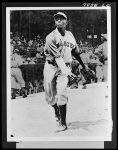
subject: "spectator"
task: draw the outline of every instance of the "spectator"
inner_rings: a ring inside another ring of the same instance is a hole
[[[11,40],[10,49],[11,55],[12,55],[14,51],[14,47],[13,40]]]
[[[15,53],[13,53],[11,59],[11,93],[12,99],[15,99],[16,97],[16,90],[21,90],[23,95],[23,98],[27,97],[27,92],[25,88],[25,82],[22,76],[22,73],[19,67],[22,63],[23,62],[19,59],[17,58],[21,58]]]
[[[103,75],[104,81],[107,81],[108,79],[108,62],[107,49],[107,35],[102,35],[101,39],[102,43],[103,44],[99,45],[97,49],[95,49],[95,53],[100,57],[100,60],[102,57],[103,67]]]
[[[80,75],[79,68],[79,64],[74,58],[71,65],[72,69],[72,72],[75,76],[74,81],[72,84],[70,80],[69,79],[68,85],[71,89],[76,88],[78,88],[78,83],[80,80]]]
[[[30,40],[28,43],[29,48],[33,43],[33,40]]]
[[[102,63],[100,62],[98,57],[97,56],[93,56],[91,60],[91,64],[95,66],[96,79],[97,81],[95,82],[102,82],[103,76],[103,72]]]
[[[108,81],[108,60],[107,47],[107,35],[103,35],[103,40],[102,38],[103,42],[103,48],[102,46],[104,59],[103,68],[103,75],[104,81]]]

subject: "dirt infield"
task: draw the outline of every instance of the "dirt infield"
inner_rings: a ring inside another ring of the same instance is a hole
[[[104,139],[108,138],[109,134],[109,124],[110,120],[109,111],[110,111],[108,95],[107,83],[96,83],[88,85],[87,84],[87,89],[82,89],[80,85],[78,89],[67,89],[67,91],[69,98],[67,112],[67,122],[68,130],[57,133],[55,133],[56,125],[54,114],[52,107],[46,103],[45,99],[44,92],[36,94],[28,95],[28,97],[26,98],[21,98],[21,97],[14,99],[16,100],[11,100],[11,135],[13,135],[13,138],[21,137],[25,138],[32,137],[40,138],[41,137],[46,137],[51,139],[51,137],[56,137],[54,138],[63,137],[70,137],[83,138],[89,138],[90,140],[93,138],[95,142],[95,140],[103,138]]]

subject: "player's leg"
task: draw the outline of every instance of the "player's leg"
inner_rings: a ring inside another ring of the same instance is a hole
[[[53,103],[50,105],[53,107],[55,114],[55,116],[57,124],[59,124],[60,119],[60,115],[59,108],[57,104],[57,99],[55,97],[57,93],[56,86],[56,81],[57,77],[54,77],[51,83],[50,84],[51,89],[52,91]]]
[[[52,105],[56,104],[56,101],[55,96],[57,92],[56,89],[56,76],[55,75],[57,70],[56,67],[55,67],[51,65],[46,62],[44,68],[44,85],[45,97],[48,104]]]
[[[58,124],[59,126],[60,122],[60,113],[59,108],[57,104],[57,103],[51,106],[54,108],[56,121]]]
[[[57,94],[56,96],[57,100],[57,104],[59,108],[60,118],[60,125],[58,129],[57,128],[57,132],[59,131],[63,131],[67,129],[66,119],[67,107],[68,98],[66,94],[66,90],[68,82],[68,78],[64,75],[59,75],[57,79],[57,88],[56,86],[57,90]]]
[[[55,97],[57,93],[56,86],[56,81],[57,77],[55,76],[57,69],[53,66],[47,63],[46,62],[44,69],[44,88],[45,96],[47,103],[51,105],[53,108],[55,113],[56,121],[59,122],[60,118],[59,109],[56,102],[57,102],[57,99]]]

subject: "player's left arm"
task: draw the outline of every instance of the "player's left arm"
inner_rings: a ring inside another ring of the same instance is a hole
[[[71,53],[81,65],[84,69],[86,68],[80,56],[78,45],[77,47],[76,45],[74,49],[72,49]]]

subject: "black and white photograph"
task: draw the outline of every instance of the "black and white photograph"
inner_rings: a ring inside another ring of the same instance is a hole
[[[113,123],[111,105],[112,105],[111,92],[111,9],[108,5],[107,7],[6,7],[6,40],[7,88],[7,141],[23,142],[26,141],[102,141],[111,141],[112,137]]]

